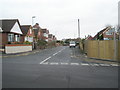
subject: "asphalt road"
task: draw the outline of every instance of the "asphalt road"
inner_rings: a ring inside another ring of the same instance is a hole
[[[28,55],[13,57],[3,58],[2,63],[2,82],[3,88],[118,88],[118,68],[116,65],[102,64],[86,62],[85,61],[78,58],[76,58],[76,55],[80,54],[78,48],[71,48],[64,46],[59,47],[50,49],[47,49],[37,53]]]

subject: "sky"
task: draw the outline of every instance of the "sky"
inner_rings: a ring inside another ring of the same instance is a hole
[[[106,27],[106,25],[110,25],[115,26],[118,24],[118,3],[120,0],[1,0],[0,3],[0,19],[19,19],[21,25],[32,25],[32,16],[36,16],[35,17],[33,20],[34,24],[37,23],[39,23],[40,27],[43,28],[47,28],[50,32],[52,34],[56,35],[57,39],[59,40],[67,38],[77,38],[78,36],[78,19],[80,19],[80,36],[81,38],[85,38],[85,35],[91,35],[93,36],[98,32]]]

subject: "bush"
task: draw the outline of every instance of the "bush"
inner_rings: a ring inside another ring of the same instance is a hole
[[[22,44],[29,44],[27,45],[33,44],[31,42],[27,41],[26,41]]]
[[[38,48],[42,49],[46,48],[47,44],[47,42],[43,40],[38,40],[37,43]]]
[[[38,40],[37,45],[40,46],[46,46],[47,44],[47,42],[43,40]]]

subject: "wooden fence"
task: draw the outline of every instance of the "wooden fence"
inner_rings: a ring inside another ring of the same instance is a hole
[[[120,41],[117,41],[115,42],[112,40],[99,41],[95,40],[88,40],[90,41],[85,41],[84,44],[84,51],[87,55],[89,58],[106,59],[104,60],[120,60]]]
[[[120,62],[120,40],[118,43],[118,59]]]

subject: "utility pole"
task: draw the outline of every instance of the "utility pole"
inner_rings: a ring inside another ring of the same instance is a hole
[[[80,20],[78,18],[78,37],[80,40]]]

